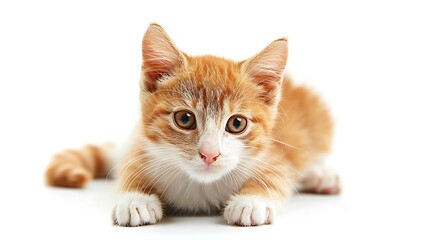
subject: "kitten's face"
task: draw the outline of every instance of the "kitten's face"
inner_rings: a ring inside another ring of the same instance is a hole
[[[173,164],[178,164],[191,178],[203,182],[210,182],[218,179],[237,167],[240,162],[244,165],[252,160],[248,159],[262,151],[264,141],[272,126],[273,118],[271,108],[266,105],[264,101],[258,98],[260,87],[253,84],[241,74],[239,64],[222,59],[206,56],[206,57],[187,58],[188,66],[173,77],[169,77],[159,84],[157,91],[149,95],[144,102],[143,118],[146,136],[154,145],[163,146],[164,152],[169,151],[166,155],[174,158]]]
[[[143,51],[142,108],[143,133],[149,141],[149,146],[148,152],[156,158],[154,162],[159,161],[166,167],[184,172],[191,178],[199,182],[208,183],[218,180],[233,170],[244,171],[251,168],[258,154],[262,152],[274,123],[278,98],[278,87],[281,83],[281,76],[279,81],[271,81],[266,84],[260,80],[270,80],[269,73],[274,73],[271,67],[268,73],[255,67],[261,67],[259,59],[239,63],[211,56],[189,57],[177,50],[163,30],[152,24],[146,33],[143,43]],[[151,27],[157,27],[150,32]]]

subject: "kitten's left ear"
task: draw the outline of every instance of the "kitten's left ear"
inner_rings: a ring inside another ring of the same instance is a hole
[[[268,104],[274,101],[278,94],[283,78],[283,73],[286,65],[288,54],[288,43],[286,38],[282,38],[273,42],[264,49],[259,53],[253,57],[247,60],[242,63],[242,70],[245,75],[249,78],[256,84],[263,87],[265,91],[263,96]]]
[[[158,85],[163,79],[166,76],[172,75],[178,71],[181,68],[186,66],[186,59],[184,55],[175,45],[163,28],[159,24],[152,23],[147,30],[143,38],[142,47],[143,60],[142,67],[142,74],[144,74],[144,82],[142,83],[147,91],[151,92],[155,91]]]

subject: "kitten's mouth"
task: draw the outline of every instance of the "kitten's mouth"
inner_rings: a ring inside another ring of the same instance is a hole
[[[219,166],[213,166],[212,164],[208,165],[210,164],[205,164],[200,166],[199,166],[196,170],[200,172],[207,173],[215,173],[220,171],[221,170]]]
[[[205,172],[209,172],[213,171],[213,169],[212,165],[205,164],[202,168],[202,171]]]
[[[202,164],[200,165],[191,167],[187,172],[190,177],[197,180],[201,182],[208,183],[215,181],[219,179],[226,174],[227,170],[222,166],[217,166],[214,164]]]

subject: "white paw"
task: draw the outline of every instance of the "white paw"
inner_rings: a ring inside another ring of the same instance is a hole
[[[163,215],[161,202],[156,195],[150,195],[134,192],[133,192],[123,194],[118,203],[113,211],[113,220],[115,224],[122,226],[138,226],[150,224],[154,224],[161,220]]]
[[[338,174],[333,170],[324,166],[315,166],[307,171],[302,183],[303,191],[308,192],[322,194],[338,194],[340,191],[340,183]]]
[[[224,216],[228,224],[243,226],[254,226],[273,223],[272,222],[275,215],[275,207],[273,203],[261,197],[253,195],[237,195],[233,197],[227,203],[227,205],[224,211]]]

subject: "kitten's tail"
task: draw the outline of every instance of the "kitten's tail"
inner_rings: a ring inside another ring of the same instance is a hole
[[[77,151],[72,149],[64,151],[54,155],[45,173],[46,182],[50,185],[62,187],[81,188],[92,179],[97,178],[104,178],[109,172],[112,160],[109,155],[113,148],[113,144],[106,144],[101,146],[87,145]]]

